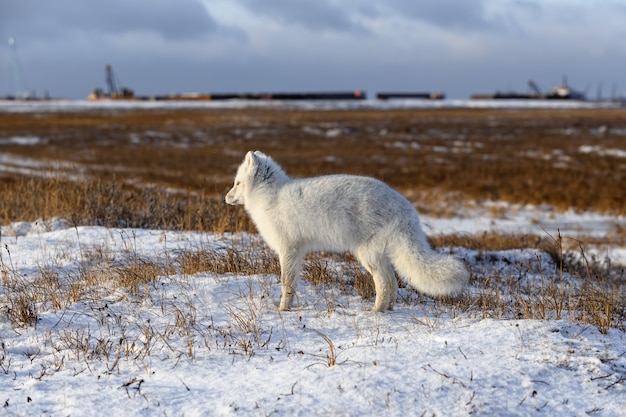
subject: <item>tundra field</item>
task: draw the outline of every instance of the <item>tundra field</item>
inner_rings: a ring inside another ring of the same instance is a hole
[[[122,213],[111,222],[128,221],[137,226],[197,228],[198,213],[173,216],[166,212],[170,204],[209,204],[207,198],[220,198],[231,184],[235,169],[247,150],[262,150],[273,157],[293,176],[310,176],[341,172],[374,176],[388,183],[411,199],[422,213],[449,216],[485,201],[501,201],[517,204],[549,205],[556,210],[590,211],[615,215],[626,215],[624,172],[626,168],[626,110],[479,110],[475,109],[302,111],[252,109],[237,110],[86,111],[75,113],[0,113],[0,171],[3,175],[3,193],[18,192],[28,185],[52,191],[45,200],[4,199],[2,210],[3,221],[72,214],[83,222],[102,221],[95,213],[90,213],[83,199],[75,200],[72,189],[94,187],[103,188],[102,193],[90,193],[92,198],[106,197],[106,191],[136,196],[130,202],[114,201]],[[158,197],[164,199],[150,220],[142,205]],[[240,224],[230,231],[250,230],[248,225]],[[32,183],[23,177],[38,177]]]
[[[626,113],[624,109],[368,109],[312,110],[255,107],[243,109],[143,108],[88,110],[0,112],[0,268],[0,415],[381,415],[623,415],[626,404]],[[344,172],[377,177],[405,195],[417,208],[431,243],[437,250],[450,252],[465,262],[471,274],[469,288],[457,297],[432,299],[401,285],[395,312],[372,314],[373,282],[350,254],[315,253],[308,255],[295,309],[286,313],[274,311],[280,292],[278,259],[263,244],[242,208],[228,206],[222,201],[247,150],[265,151],[294,178]]]

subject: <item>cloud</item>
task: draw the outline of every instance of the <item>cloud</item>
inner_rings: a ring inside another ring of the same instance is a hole
[[[382,89],[439,89],[454,97],[463,97],[475,92],[488,92],[496,88],[525,89],[527,77],[532,77],[540,84],[547,86],[567,72],[573,86],[604,79],[607,84],[622,81],[626,57],[626,27],[623,23],[626,10],[623,0],[607,0],[592,3],[580,0],[176,0],[0,0],[0,96],[13,90],[11,56],[5,40],[15,35],[25,78],[34,90],[50,89],[51,94],[84,97],[91,88],[102,83],[105,64],[111,63],[129,87],[146,94],[174,91],[362,88],[372,92]]]
[[[464,0],[374,0],[366,2],[359,0],[241,0],[235,0],[238,4],[259,16],[285,26],[297,25],[312,30],[369,33],[367,25],[362,22],[389,19],[398,19],[416,21],[449,30],[491,30],[502,27],[498,19],[489,15],[489,0],[468,1]]]
[[[457,30],[476,30],[491,29],[497,25],[486,17],[486,10],[483,1],[451,0],[440,0],[436,1],[420,0],[387,0],[386,5],[404,16],[423,21],[439,27]]]
[[[350,1],[343,2],[334,2],[330,0],[256,0],[238,0],[241,5],[255,14],[285,26],[298,25],[310,30],[317,31],[358,32],[365,33],[366,29],[358,20],[359,14],[353,12],[351,7],[344,6],[353,6]]]
[[[51,1],[29,0],[2,0],[2,9],[0,9],[0,24],[5,27],[5,31],[17,32],[21,38],[55,38],[67,36],[70,32],[95,35],[118,34],[145,31],[155,33],[166,39],[186,39],[205,35],[216,30],[219,26],[203,5],[195,0],[109,0],[105,1],[89,0],[59,0]]]

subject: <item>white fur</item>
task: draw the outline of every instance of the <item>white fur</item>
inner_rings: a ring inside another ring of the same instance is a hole
[[[291,307],[304,256],[310,250],[351,251],[374,278],[376,295],[373,311],[391,310],[396,297],[397,283],[392,265],[401,277],[416,289],[432,296],[446,295],[459,292],[468,280],[468,272],[460,261],[432,250],[425,238],[416,210],[406,198],[382,182],[372,178],[346,175],[323,176],[304,179],[291,179],[271,158],[258,151],[247,153],[237,172],[234,185],[224,198],[229,205],[243,204],[264,240],[280,256],[282,291],[280,310],[287,310]]]

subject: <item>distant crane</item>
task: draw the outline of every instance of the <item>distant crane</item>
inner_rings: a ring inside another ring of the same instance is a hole
[[[108,93],[111,97],[117,93],[117,88],[116,83],[115,76],[113,72],[111,64],[107,64],[106,67],[106,81],[108,89]]]
[[[542,96],[542,94],[541,90],[535,82],[531,79],[528,80],[528,85],[534,92],[537,96]]]
[[[106,81],[109,92],[109,96],[112,98],[128,98],[134,96],[134,92],[130,89],[123,87],[118,88],[117,83],[116,77],[110,64],[106,64]]]
[[[132,98],[134,97],[134,93],[131,89],[123,87],[118,87],[118,83],[116,77],[110,64],[107,64],[105,68],[106,75],[107,93],[105,94],[101,88],[95,88],[92,92],[88,97],[89,100],[109,99]]]
[[[15,97],[18,99],[24,99],[28,98],[30,94],[26,88],[24,88],[23,77],[20,63],[18,57],[17,52],[16,41],[14,37],[9,37],[8,44],[11,48],[13,71],[14,82],[15,90]]]

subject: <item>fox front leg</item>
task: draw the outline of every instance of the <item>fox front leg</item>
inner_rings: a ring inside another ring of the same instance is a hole
[[[293,305],[293,299],[296,292],[297,282],[299,276],[301,272],[301,268],[303,260],[303,254],[299,251],[295,250],[291,250],[279,255],[281,270],[281,299],[279,307],[279,310],[284,311],[290,310]]]

